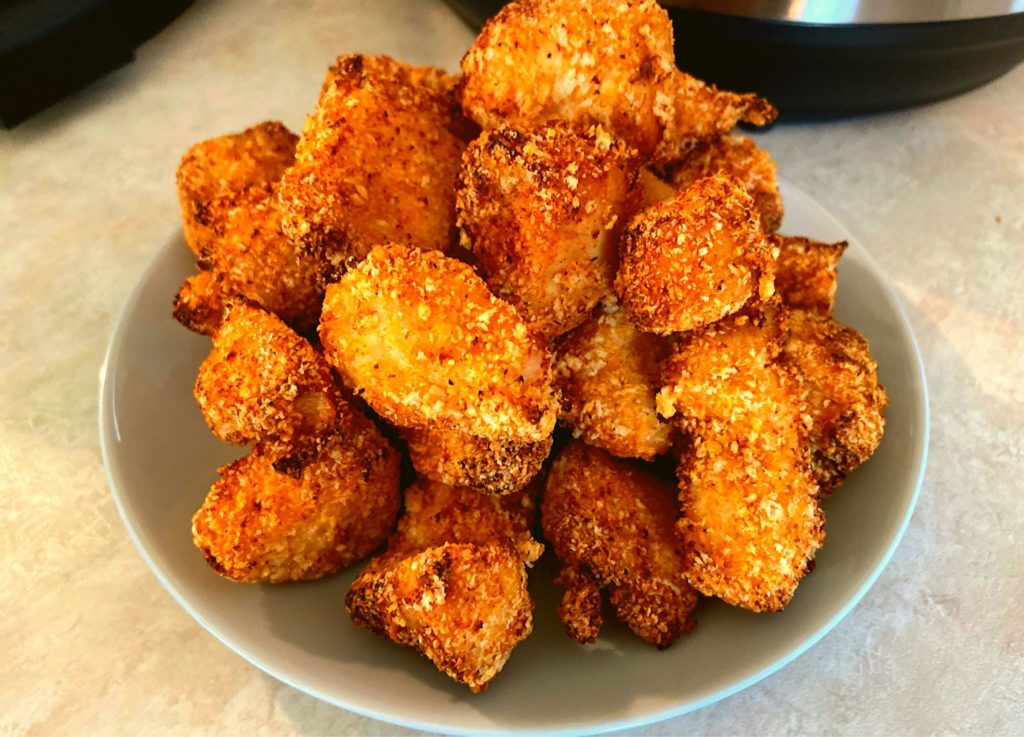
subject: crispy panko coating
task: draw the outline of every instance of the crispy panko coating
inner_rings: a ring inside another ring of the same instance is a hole
[[[227,216],[251,188],[262,188],[280,179],[284,172],[293,162],[297,137],[279,122],[270,120],[239,133],[211,139],[192,146],[182,158],[177,171],[177,190],[183,218],[184,232],[188,245],[197,256],[204,258],[213,252],[224,235]]]
[[[362,415],[348,414],[334,431],[322,436],[309,455],[289,464],[287,473],[277,471],[271,457],[258,448],[237,461],[220,469],[220,476],[193,520],[193,538],[214,571],[230,579],[248,582],[284,582],[319,578],[344,568],[378,548],[393,528],[401,501],[399,491],[400,469],[399,457],[372,423]]]
[[[424,655],[443,673],[476,693],[486,690],[491,680],[500,672],[514,648],[532,632],[532,605],[526,586],[526,569],[517,553],[507,545],[444,544],[415,554],[372,576],[364,575],[357,579],[346,598],[347,607],[356,624]]]
[[[239,295],[273,313],[298,330],[308,331],[316,327],[323,298],[323,290],[318,282],[315,263],[300,253],[296,246],[285,237],[281,230],[281,210],[272,184],[264,187],[253,187],[244,195],[239,196],[235,207],[226,215],[223,236],[209,256],[201,261],[201,265],[219,275],[226,293]]]
[[[668,155],[698,138],[725,133],[741,120],[761,125],[774,119],[774,108],[755,96],[723,93],[675,69],[672,26],[667,13],[653,0],[523,0],[509,3],[487,23],[461,62],[465,79],[462,101],[467,115],[488,130],[504,123],[527,131],[558,118],[584,124],[600,123],[647,158],[662,150]]]
[[[685,579],[681,547],[674,529],[677,513],[674,485],[661,479],[643,464],[615,458],[580,441],[573,441],[557,456],[548,478],[542,509],[542,521],[545,538],[551,542],[564,569],[560,581],[567,587],[559,613],[569,634],[580,642],[593,642],[601,625],[599,607],[595,605],[594,587],[608,588],[617,616],[643,639],[660,648],[667,648],[686,630],[689,617],[697,603],[697,594]]]
[[[741,94],[721,90],[677,69],[669,84],[670,94],[674,102],[674,118],[659,153],[659,160],[664,161],[677,159],[681,153],[705,141],[715,139],[727,134],[740,122],[758,126],[768,125],[776,119],[777,111],[770,103],[754,94]]]
[[[465,246],[471,250],[488,285],[496,295],[512,303],[531,326],[549,336],[558,336],[585,321],[599,301],[612,292],[618,236],[630,209],[638,162],[634,151],[611,137],[598,125],[584,130],[562,121],[528,133],[504,126],[484,133],[469,146],[464,156],[457,199],[458,220]]]
[[[543,341],[530,330],[511,305],[491,295],[482,279],[467,265],[438,253],[394,244],[374,248],[365,260],[328,288],[320,325],[320,335],[328,360],[377,413],[402,428],[429,428],[438,424],[483,438],[538,443],[551,435],[557,412],[550,358]]]
[[[340,57],[330,70],[314,112],[307,119],[296,151],[295,164],[283,177],[278,193],[284,211],[282,230],[316,261],[325,281],[333,281],[348,267],[362,259],[375,244],[394,242],[445,251],[453,244],[455,235],[454,189],[464,144],[456,133],[459,129],[441,71],[407,66],[385,56],[350,55]]]
[[[781,224],[783,216],[783,201],[778,187],[775,164],[767,152],[757,147],[751,139],[739,136],[727,135],[701,141],[686,151],[681,158],[660,167],[668,182],[677,189],[684,190],[699,179],[718,174],[727,176],[739,181],[751,197],[760,216],[763,229],[770,233],[775,232]]]
[[[795,309],[791,314],[789,339],[783,349],[783,359],[798,370],[808,394],[809,438],[812,449],[812,469],[823,494],[829,494],[841,485],[847,475],[871,456],[880,444],[884,431],[884,411],[888,403],[886,392],[877,380],[877,365],[863,336],[855,330],[839,323],[828,316]]]
[[[526,570],[544,550],[530,533],[534,508],[531,495],[523,493],[498,498],[475,490],[421,479],[406,491],[404,514],[386,552],[370,562],[349,590],[345,601],[354,621],[377,634],[414,649],[429,658],[439,670],[476,692],[483,691],[502,668],[514,647],[532,632],[532,603],[526,588]]]
[[[751,300],[764,301],[774,294],[774,249],[763,232],[752,200],[737,181],[721,176],[700,179],[678,195],[643,210],[631,219],[622,234],[619,267],[614,286],[633,322],[643,330],[660,334],[689,331],[714,322],[737,311]]]
[[[552,437],[539,441],[521,441],[483,438],[442,427],[418,430],[412,429],[404,431],[403,435],[407,441],[411,462],[418,473],[432,479],[457,486],[471,486],[492,494],[506,494],[523,489],[537,474],[551,451]]]
[[[561,419],[573,427],[574,435],[617,456],[651,460],[670,449],[672,442],[670,425],[660,420],[656,411],[655,396],[660,386],[661,363],[667,352],[666,340],[639,330],[630,322],[624,310],[619,309],[613,312],[603,312],[570,334],[558,348],[555,365],[556,382],[561,394]]]
[[[823,315],[830,315],[834,306],[837,284],[837,265],[848,244],[844,241],[830,244],[802,237],[776,235],[775,240],[779,250],[776,268],[776,288],[782,300],[787,306],[797,310],[806,310]]]
[[[194,392],[205,419],[216,437],[230,443],[264,443],[271,455],[287,455],[334,426],[345,404],[324,358],[304,339],[273,314],[243,302],[231,305],[214,337],[212,350],[200,367]]]
[[[778,611],[786,606],[824,538],[824,517],[817,503],[817,486],[809,467],[809,449],[804,431],[802,393],[798,377],[777,359],[786,335],[785,312],[773,309],[767,314],[739,315],[683,337],[665,369],[665,385],[658,398],[661,413],[675,417],[692,436],[690,448],[682,454],[678,470],[682,516],[677,526],[684,544],[684,566],[689,582],[702,593],[753,611]]]
[[[174,300],[173,315],[176,320],[191,331],[211,337],[220,325],[225,311],[231,300],[230,294],[226,294],[222,275],[209,271],[202,271],[187,278],[180,288]]]

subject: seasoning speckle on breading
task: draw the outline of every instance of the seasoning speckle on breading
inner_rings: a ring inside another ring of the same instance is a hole
[[[426,428],[435,423],[484,438],[537,442],[547,439],[553,428],[557,412],[549,354],[543,341],[530,330],[511,305],[493,296],[469,266],[439,253],[390,244],[374,248],[365,260],[328,288],[319,331],[326,355],[352,389],[358,392],[375,411],[399,427]]]
[[[347,267],[359,262],[377,243],[396,242],[428,249],[448,250],[455,240],[454,186],[464,144],[456,133],[460,129],[450,96],[456,85],[444,83],[441,70],[405,65],[385,56],[351,55],[340,57],[330,70],[314,112],[307,119],[296,150],[295,163],[283,177],[278,193],[283,210],[282,228],[317,264],[323,281],[334,281]]]
[[[668,451],[672,444],[671,425],[660,420],[656,411],[655,396],[660,386],[661,363],[668,350],[667,340],[641,331],[630,322],[623,309],[603,312],[568,335],[557,349],[555,367],[556,381],[561,397],[561,419],[573,429],[574,435],[617,456],[650,460]]]
[[[512,303],[532,326],[550,337],[564,333],[586,320],[597,303],[612,292],[619,233],[632,207],[633,187],[639,165],[634,151],[612,138],[600,127],[579,128],[563,122],[524,132],[504,126],[484,133],[470,145],[464,156],[457,199],[458,219],[465,245],[471,249],[491,290],[498,296]]]
[[[824,516],[817,503],[818,488],[810,469],[810,450],[803,422],[805,407],[799,378],[777,359],[787,336],[787,312],[773,303],[764,310],[738,315],[682,337],[664,371],[664,385],[658,398],[659,411],[679,423],[691,436],[691,444],[681,457],[678,470],[682,513],[677,527],[683,540],[686,577],[699,592],[754,611],[778,611],[787,605],[824,538]]]
[[[807,392],[807,424],[812,451],[813,471],[824,495],[830,493],[840,486],[848,474],[872,455],[880,444],[884,431],[884,412],[889,399],[877,380],[877,363],[871,355],[867,342],[857,331],[841,324],[829,316],[796,309],[791,314],[789,339],[783,349],[783,360],[796,369]]]
[[[775,235],[775,241],[779,251],[776,270],[776,288],[785,305],[795,309],[812,311],[822,315],[830,315],[834,305],[837,286],[837,265],[847,246],[846,241],[829,244],[802,237]]]
[[[384,541],[393,528],[400,504],[398,455],[365,417],[351,415],[332,432],[320,437],[316,446],[289,475],[275,470],[273,459],[258,448],[239,460],[220,469],[220,477],[193,518],[193,538],[212,568],[224,577],[247,582],[275,582],[309,580],[331,574],[368,555]]]
[[[722,92],[676,69],[671,22],[665,10],[652,0],[594,0],[584,4],[574,0],[525,0],[509,3],[489,20],[461,62],[465,79],[462,100],[466,114],[487,130],[505,124],[528,131],[558,118],[586,125],[599,123],[646,157],[670,158],[699,139],[723,134],[743,120],[760,126],[774,119],[775,109],[756,96]]]
[[[532,603],[526,588],[526,570],[540,555],[544,548],[529,533],[534,510],[532,497],[525,493],[497,497],[475,490],[421,479],[405,492],[405,512],[384,554],[372,560],[352,585],[345,602],[355,623],[423,654],[442,672],[478,693],[486,688],[504,665],[512,651],[532,630]]]
[[[774,292],[774,255],[772,247],[762,230],[751,198],[735,180],[718,175],[695,181],[689,188],[673,197],[653,205],[634,216],[623,233],[615,288],[632,321],[643,330],[660,334],[689,331],[714,322],[737,311],[749,301],[769,299]]]
[[[658,477],[646,464],[614,458],[601,450],[573,440],[556,458],[548,478],[542,509],[543,534],[550,541],[562,565],[560,581],[566,588],[559,614],[570,635],[580,642],[594,642],[601,625],[599,604],[594,588],[606,588],[617,616],[640,637],[662,649],[672,644],[684,631],[699,597],[685,578],[680,542],[673,529],[678,514],[673,484]]]
[[[759,148],[748,138],[732,135],[725,135],[720,137],[703,140],[682,153],[680,158],[660,165],[659,169],[671,185],[677,189],[684,190],[699,179],[716,174],[730,177],[741,183],[751,197],[760,216],[762,227],[768,233],[775,232],[780,226],[783,216],[783,204],[777,181],[775,164],[767,152]]]
[[[214,335],[212,350],[200,367],[194,392],[207,424],[219,439],[236,444],[263,443],[271,455],[288,455],[334,425],[345,403],[336,386],[327,362],[309,343],[272,314],[244,302],[230,305],[226,316]]]

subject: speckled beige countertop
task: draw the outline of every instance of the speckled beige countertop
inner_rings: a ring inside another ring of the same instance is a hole
[[[256,735],[409,733],[316,701],[258,671],[207,634],[158,584],[125,534],[105,482],[97,439],[97,373],[113,320],[145,264],[178,225],[172,177],[179,156],[191,142],[276,117],[297,128],[313,103],[322,75],[335,54],[362,49],[454,69],[473,35],[439,2],[201,2],[139,51],[136,62],[12,132],[0,132],[0,507],[0,735]],[[761,138],[787,179],[814,196],[865,243],[902,295],[927,363],[933,425],[930,463],[919,505],[903,542],[873,590],[833,632],[783,671],[713,707],[640,730],[640,734],[1024,734],[1024,244],[1024,72],[1023,68],[963,97],[915,110],[828,124],[778,126]]]

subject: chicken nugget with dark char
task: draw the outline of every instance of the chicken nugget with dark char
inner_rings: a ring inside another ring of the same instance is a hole
[[[595,588],[607,588],[617,616],[643,639],[660,648],[668,647],[686,630],[699,596],[685,579],[681,545],[674,528],[678,514],[673,484],[658,477],[646,464],[616,458],[578,441],[573,441],[557,456],[548,478],[542,509],[542,521],[545,538],[551,542],[562,565],[560,582],[567,587],[559,613],[571,637],[581,642],[593,642],[601,626],[599,606],[596,602]]]
[[[512,306],[492,295],[481,278],[467,265],[438,253],[393,244],[378,247],[327,290],[319,331],[326,356],[350,388],[360,394],[375,412],[402,428],[428,429],[439,425],[483,438],[523,442],[544,442],[552,432],[557,412],[550,361],[545,342],[528,328]]]
[[[696,181],[705,177],[717,174],[728,176],[738,181],[751,197],[760,216],[762,227],[768,233],[774,233],[781,224],[783,216],[783,203],[776,176],[776,166],[767,152],[757,147],[751,139],[733,135],[727,135],[702,140],[684,152],[680,158],[659,166],[659,170],[675,189],[684,190]]]
[[[508,494],[522,489],[538,474],[552,447],[552,436],[539,441],[524,441],[483,438],[443,427],[425,429],[409,429],[401,433],[407,442],[410,459],[417,473],[434,480],[457,486],[470,486],[492,494]]]
[[[200,258],[208,258],[224,234],[226,218],[250,189],[263,187],[279,180],[293,161],[297,137],[279,122],[270,120],[239,133],[218,137],[193,145],[182,158],[177,171],[177,190],[183,218],[185,238],[192,251]]]
[[[275,457],[291,454],[334,426],[346,404],[335,384],[328,363],[311,345],[274,315],[247,303],[235,303],[230,306],[222,323],[214,335],[211,353],[201,364],[194,389],[201,410],[214,435],[224,441],[237,444],[262,443],[266,454]]]
[[[572,427],[574,435],[617,456],[651,460],[670,449],[672,442],[671,425],[659,419],[654,399],[660,387],[661,362],[666,357],[669,346],[667,339],[640,331],[630,321],[623,309],[602,312],[567,336],[557,349],[555,363],[556,383],[560,391],[561,407],[560,419]]]
[[[316,444],[300,459],[290,459],[286,473],[276,470],[273,456],[258,448],[236,462],[220,469],[220,477],[193,518],[193,538],[214,571],[236,581],[271,583],[315,579],[337,572],[376,549],[393,529],[400,504],[399,483],[399,456],[370,421],[354,410],[348,410],[332,430],[319,436]]]
[[[315,261],[323,281],[334,281],[345,269],[361,260],[376,244],[392,242],[445,252],[455,241],[455,185],[464,143],[452,130],[458,130],[450,100],[442,83],[443,71],[407,66],[385,56],[353,55],[340,57],[330,70],[314,112],[307,118],[296,152],[295,163],[282,179],[278,194],[283,210],[282,230]]]
[[[794,309],[811,311],[823,315],[830,315],[834,306],[837,286],[837,265],[848,244],[844,241],[830,244],[816,241],[805,237],[776,235],[774,239],[779,251],[776,269],[776,288],[785,305]]]
[[[457,199],[458,218],[464,244],[473,253],[490,288],[498,296],[509,301],[534,328],[549,336],[558,336],[585,321],[597,303],[612,292],[618,236],[632,207],[633,186],[639,166],[636,153],[597,126],[582,128],[561,121],[526,133],[505,126],[484,133],[470,145],[464,156]]]
[[[826,315],[795,309],[791,314],[789,338],[783,349],[782,359],[796,369],[808,394],[807,403],[809,441],[812,449],[812,468],[822,493],[829,494],[839,487],[850,472],[870,458],[881,442],[885,426],[884,413],[889,398],[877,379],[877,363],[870,353],[867,342],[861,334]]]
[[[485,690],[506,662],[513,649],[532,631],[532,603],[526,587],[526,570],[540,555],[544,547],[533,538],[529,530],[533,512],[532,497],[523,493],[497,497],[466,487],[456,487],[421,479],[406,491],[406,511],[385,553],[371,561],[350,588],[345,601],[353,620],[360,626],[425,655],[442,672],[476,692]]]
[[[660,334],[689,331],[714,322],[737,311],[750,301],[766,301],[774,292],[775,253],[763,231],[751,198],[736,180],[717,175],[696,181],[686,190],[667,200],[654,204],[633,217],[623,231],[620,248],[620,263],[615,282],[615,289],[634,324],[643,330]]]

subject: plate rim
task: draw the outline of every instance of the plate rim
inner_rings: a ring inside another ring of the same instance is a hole
[[[263,672],[299,691],[339,708],[389,724],[438,734],[483,735],[487,734],[548,735],[552,737],[603,734],[654,724],[705,708],[752,686],[784,668],[821,641],[859,604],[887,567],[905,534],[918,503],[927,466],[931,429],[930,405],[926,371],[919,344],[901,297],[871,254],[845,225],[806,192],[781,177],[778,181],[788,200],[792,195],[812,207],[835,228],[849,234],[848,240],[890,301],[902,332],[908,339],[915,361],[915,375],[920,396],[921,430],[913,449],[917,470],[913,491],[899,526],[881,557],[860,586],[840,609],[804,641],[781,657],[745,678],[699,699],[645,714],[592,725],[533,730],[466,728],[401,716],[349,702],[305,684],[236,646],[193,607],[185,594],[155,561],[139,531],[129,517],[112,463],[112,446],[119,435],[113,409],[114,382],[112,372],[120,355],[133,306],[137,303],[171,240],[181,240],[180,227],[150,259],[119,309],[99,368],[98,417],[99,443],[106,481],[123,525],[139,554],[162,586],[186,612],[220,643]]]

